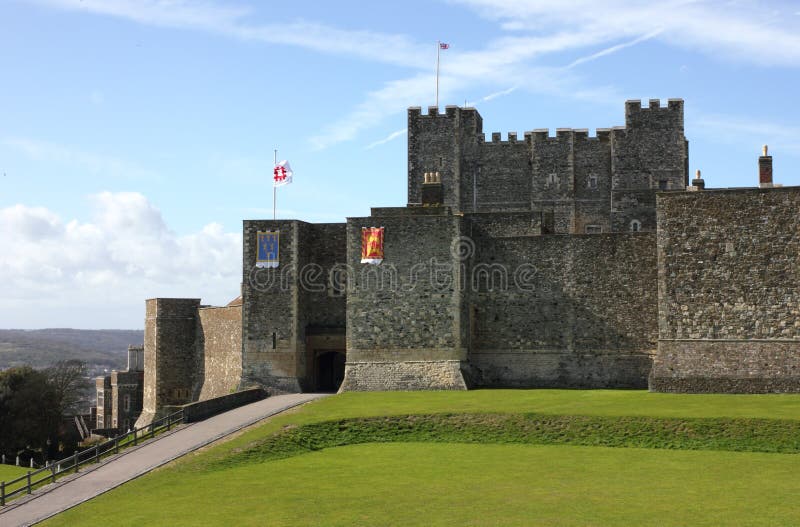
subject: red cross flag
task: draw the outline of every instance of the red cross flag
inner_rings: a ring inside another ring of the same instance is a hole
[[[293,173],[287,160],[281,160],[274,168],[273,175],[274,183],[274,187],[282,186],[291,183],[292,179]]]

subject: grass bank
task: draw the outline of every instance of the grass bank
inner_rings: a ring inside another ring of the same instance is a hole
[[[138,525],[144,522],[166,525],[500,525],[800,525],[795,498],[800,489],[800,454],[722,451],[726,449],[789,452],[797,450],[800,395],[737,396],[652,394],[639,391],[486,390],[471,392],[442,392],[345,394],[317,401],[269,420],[224,443],[186,457],[171,466],[138,479],[50,520],[46,525],[88,525],[99,517],[113,517],[116,525]]]

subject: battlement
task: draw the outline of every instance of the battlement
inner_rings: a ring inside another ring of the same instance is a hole
[[[594,136],[589,136],[589,130],[585,128],[576,129],[568,128],[557,128],[555,136],[550,135],[549,129],[545,128],[541,128],[529,132],[525,132],[525,137],[531,137],[533,142],[543,142],[550,141],[557,142],[564,139],[571,138],[578,141],[608,141],[610,129],[606,128],[597,128]]]
[[[627,100],[625,103],[625,109],[626,127],[653,126],[654,121],[666,121],[683,128],[683,123],[684,103],[683,99],[671,99],[667,100],[666,106],[662,106],[661,100],[657,99],[649,99],[647,107],[642,107],[642,100]]]
[[[486,141],[486,137],[484,134],[483,140],[485,144],[514,144],[518,143],[518,136],[517,132],[507,132],[507,139],[503,141],[501,132],[492,132],[490,138],[490,140]]]
[[[410,107],[408,109],[408,114],[409,118],[414,117],[453,117],[458,113],[478,113],[475,107],[461,107],[453,105],[449,105],[445,107],[445,112],[441,114],[439,107],[435,106],[427,106],[427,113],[422,113],[422,108],[418,106]]]

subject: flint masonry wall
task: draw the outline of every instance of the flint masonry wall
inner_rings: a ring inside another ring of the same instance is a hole
[[[800,187],[769,189],[716,190],[687,193],[663,193],[658,195],[659,339],[650,388],[656,391],[696,392],[800,392],[800,268]]]
[[[635,219],[641,222],[644,230],[655,230],[655,194],[657,190],[683,190],[688,184],[688,143],[684,134],[684,102],[680,99],[668,99],[666,107],[661,107],[659,99],[650,99],[648,107],[643,107],[639,100],[630,100],[625,103],[625,127],[616,127],[611,130],[612,210],[612,231],[619,232],[630,230],[630,222]]]
[[[422,115],[420,107],[408,108],[408,203],[421,203],[421,187],[426,172],[439,172],[445,190],[444,204],[458,209],[462,202],[462,190],[464,181],[472,182],[472,175],[477,168],[475,160],[478,146],[478,137],[482,135],[482,119],[474,108],[461,108],[454,106],[446,106],[444,114],[440,114],[438,107],[428,107],[428,115]]]
[[[373,209],[371,217],[347,219],[347,262],[352,270],[349,279],[347,302],[347,359],[342,390],[380,390],[467,389],[461,370],[466,358],[466,315],[462,292],[457,285],[460,278],[459,266],[451,252],[452,241],[462,235],[463,218],[452,215],[448,207],[412,207],[391,209]],[[374,226],[385,228],[384,250],[386,259],[379,265],[361,264],[361,228]]]
[[[474,384],[487,387],[646,387],[657,336],[655,235],[651,233],[556,236],[488,236],[476,225],[472,235],[476,242],[476,253],[471,265],[471,290],[470,307],[472,324],[470,362]]]
[[[249,220],[244,222],[243,266],[242,387],[261,386],[273,393],[301,391],[314,388],[309,385],[309,374],[313,365],[308,362],[306,340],[308,327],[343,327],[345,296],[332,294],[329,284],[329,276],[335,263],[344,261],[345,247],[344,224],[312,224],[289,220]],[[280,230],[279,250],[280,266],[274,269],[255,268],[257,231]]]
[[[670,98],[663,108],[660,101],[654,99],[645,107],[638,101],[627,101],[625,107],[625,126],[597,130],[596,137],[590,137],[586,129],[557,129],[552,138],[546,128],[524,133],[524,139],[519,140],[516,133],[509,132],[505,141],[497,131],[488,140],[483,133],[482,118],[474,108],[446,107],[444,114],[432,106],[425,115],[419,107],[408,110],[408,204],[421,203],[421,186],[426,172],[439,172],[444,190],[444,203],[456,212],[491,212],[500,213],[531,212],[535,226],[545,233],[586,233],[588,228],[605,232],[626,232],[634,222],[643,230],[655,231],[655,194],[658,189],[683,189],[688,183],[688,143],[684,137],[683,100]]]
[[[286,220],[272,221],[245,221],[243,247],[243,312],[242,387],[263,386],[273,392],[300,392],[301,388],[299,379],[304,376],[303,366],[301,362],[302,348],[299,332],[297,277],[298,269],[298,222]],[[280,266],[275,269],[260,269],[255,267],[257,255],[257,232],[280,230],[279,249]]]

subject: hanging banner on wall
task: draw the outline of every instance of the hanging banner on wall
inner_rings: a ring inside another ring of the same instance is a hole
[[[267,268],[277,268],[279,264],[279,230],[271,231],[257,232],[257,256],[256,267]]]
[[[383,244],[384,236],[384,227],[362,227],[362,242],[361,263],[376,264],[380,264],[384,258],[384,248]]]

